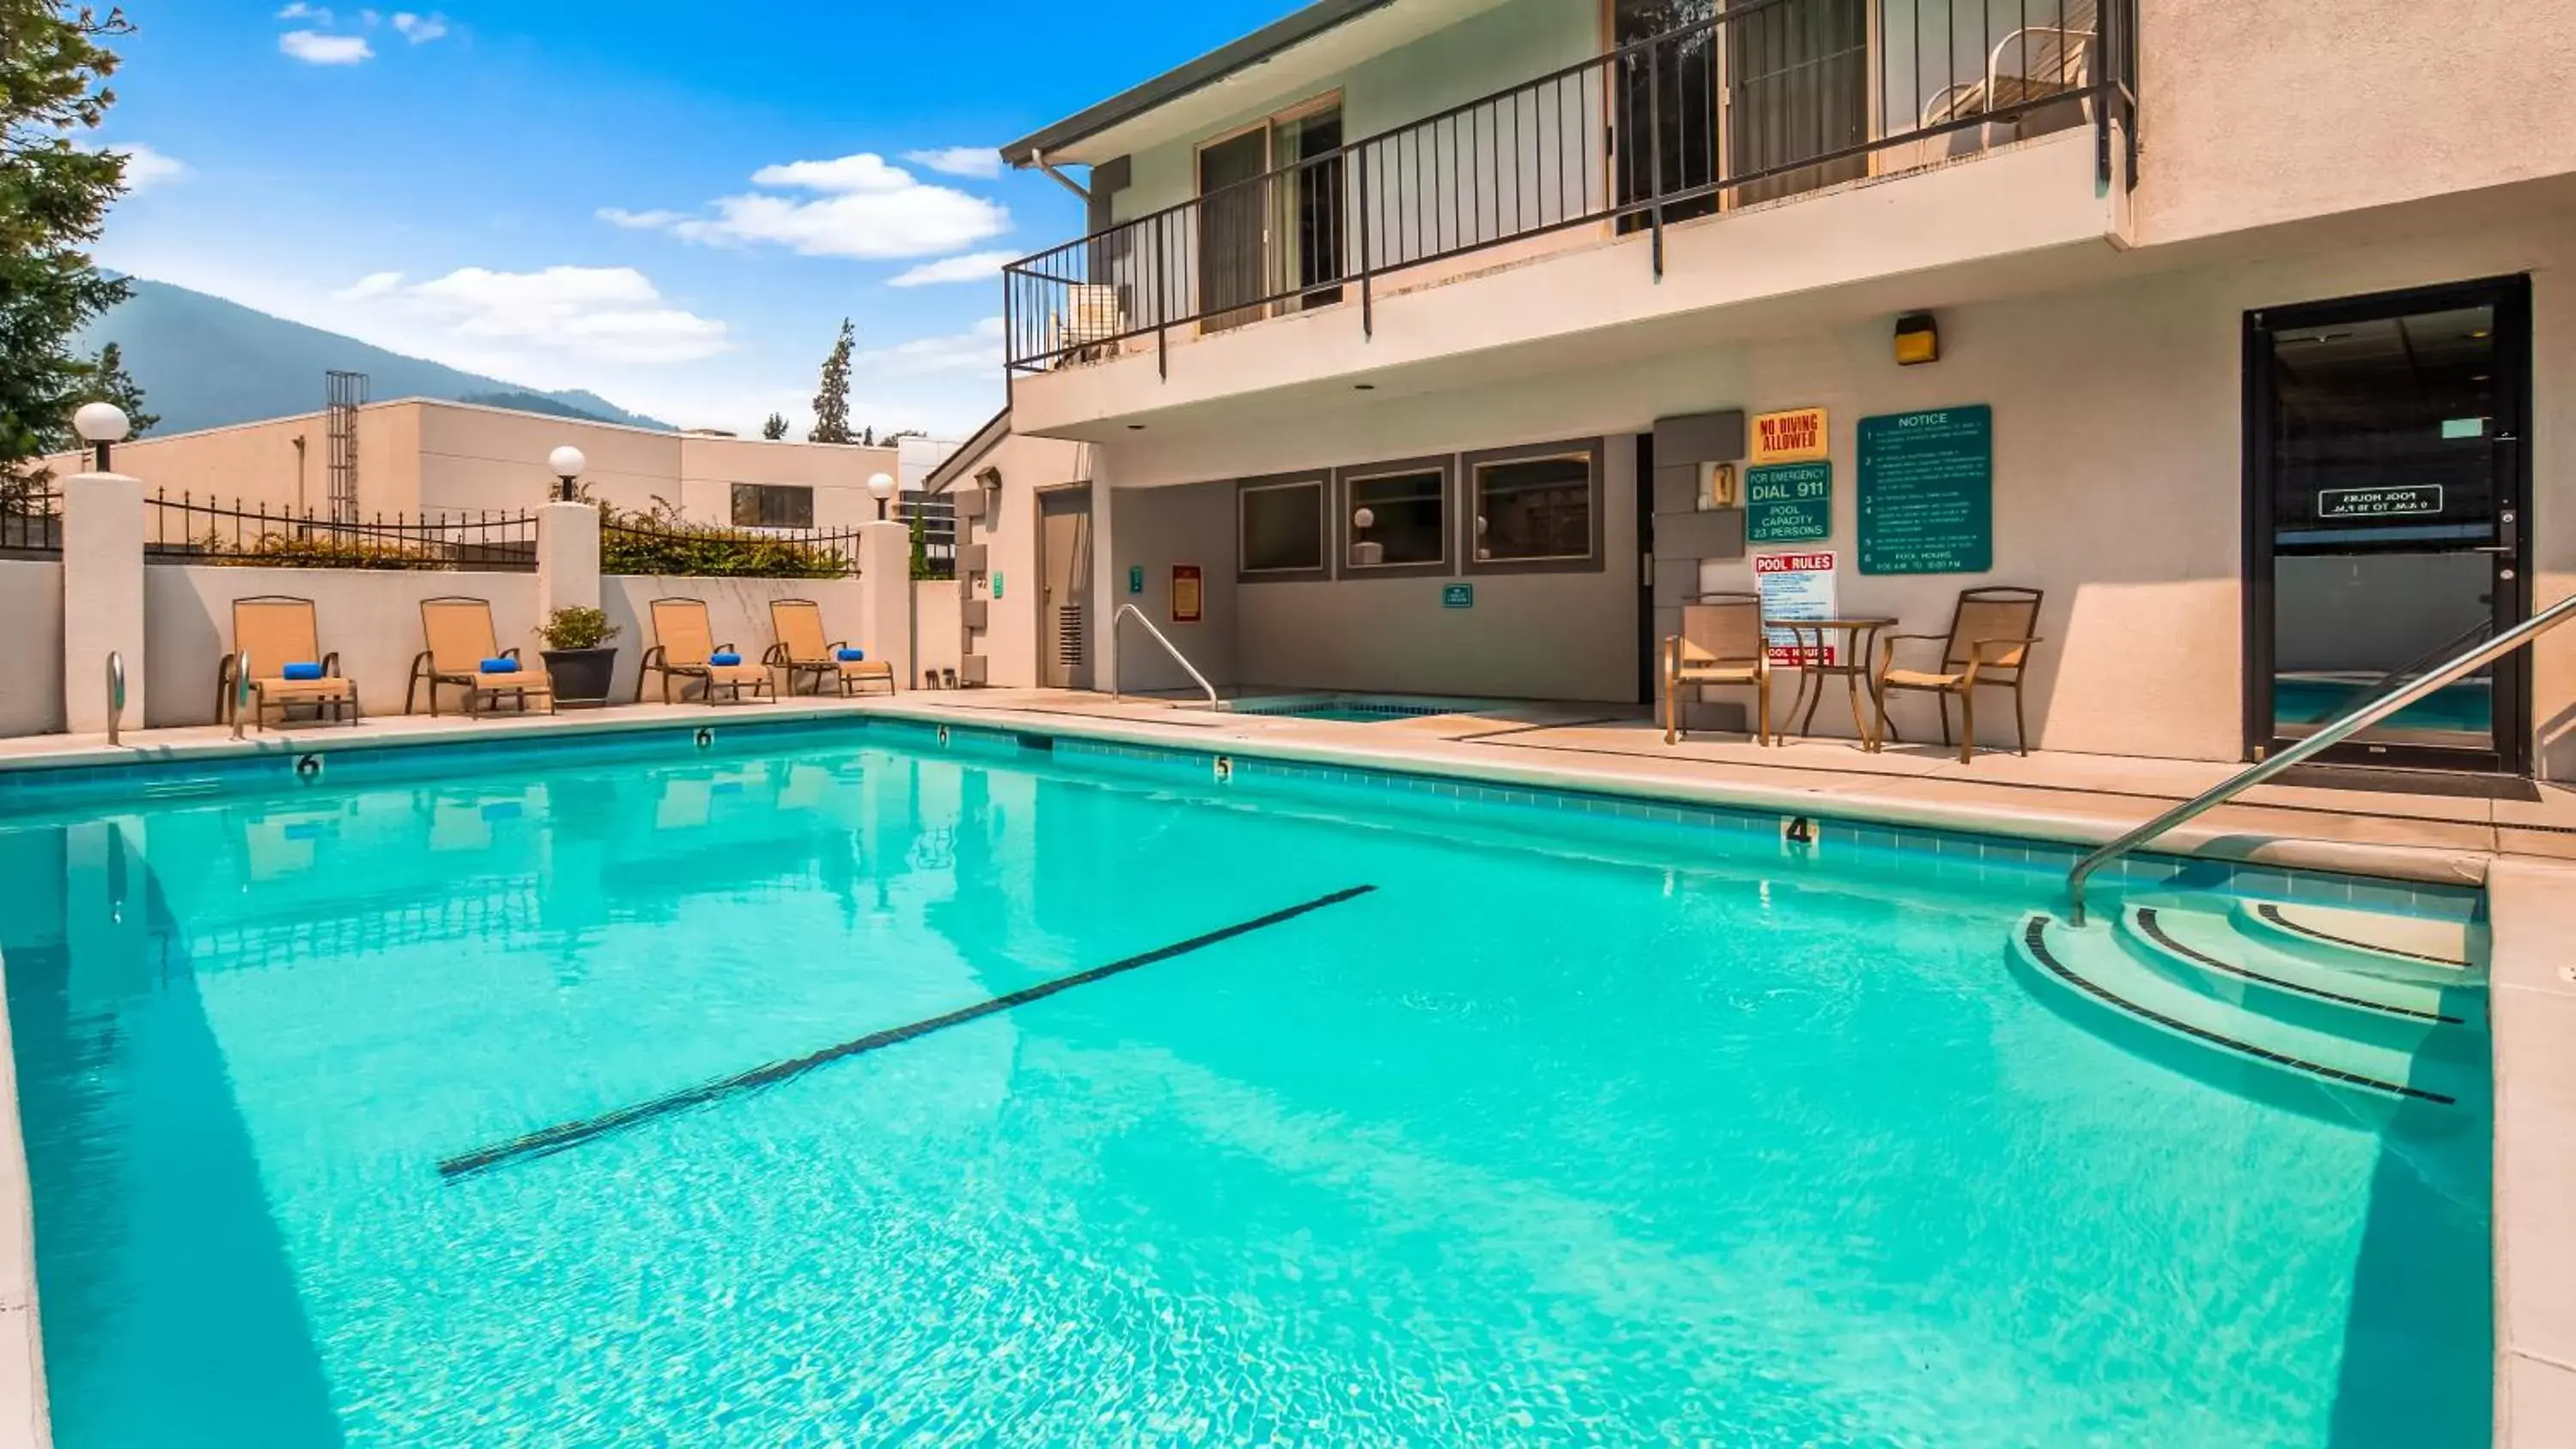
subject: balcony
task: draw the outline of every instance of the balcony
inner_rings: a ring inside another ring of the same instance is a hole
[[[1246,347],[1283,318],[1331,315],[1354,343],[1380,338],[1392,299],[1553,259],[1614,251],[1640,287],[1662,283],[1679,243],[1789,199],[1837,194],[2058,138],[2047,185],[2060,195],[2079,185],[2091,230],[2134,170],[2134,0],[1754,0],[1542,77],[1291,163],[1007,266],[1005,352],[1018,406],[1076,436],[1082,423],[1263,387]],[[1981,198],[1951,187],[1938,204],[1974,212],[2012,194]],[[1657,288],[1663,312],[1695,305],[1691,287]],[[2066,174],[2082,131],[2091,132],[2083,185]],[[1416,350],[1380,348],[1341,371],[1388,364]],[[1587,326],[1615,325],[1637,309],[1594,305]],[[1882,273],[1917,269],[1906,256],[1881,254],[1868,264]],[[1202,376],[1162,390],[1183,353]],[[1303,347],[1305,377],[1336,367]],[[1880,211],[1873,226],[1925,229]],[[1493,325],[1507,329],[1542,325],[1523,313]],[[1053,394],[1058,402],[1028,409],[1033,394]],[[2061,224],[2039,241],[2071,239]],[[1200,352],[1220,336],[1241,343]]]

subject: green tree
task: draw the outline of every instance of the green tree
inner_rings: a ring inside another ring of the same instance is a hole
[[[789,423],[783,415],[774,411],[768,417],[761,430],[762,437],[767,440],[783,440],[789,428]]]
[[[809,434],[809,442],[847,445],[853,440],[849,424],[849,383],[855,336],[853,324],[846,317],[841,323],[836,343],[824,363],[814,407],[816,420]]]
[[[133,32],[121,10],[66,5],[59,0],[0,0],[0,480],[30,477],[29,461],[70,444],[69,415],[81,399],[90,368],[70,350],[78,328],[127,297],[127,283],[100,273],[84,248],[98,237],[106,210],[124,192],[124,156],[75,144],[75,133],[97,128],[116,99],[106,84],[119,59],[101,43]]]
[[[145,410],[145,393],[124,366],[119,345],[109,341],[85,367],[86,374],[79,398],[79,402],[102,401],[113,404],[126,415],[129,425],[129,436],[140,437],[159,422],[158,416]]]

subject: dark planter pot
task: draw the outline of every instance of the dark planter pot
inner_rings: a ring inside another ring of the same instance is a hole
[[[601,705],[607,702],[617,650],[613,646],[566,650],[547,649],[540,652],[559,705]]]

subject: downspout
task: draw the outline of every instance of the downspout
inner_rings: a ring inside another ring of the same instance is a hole
[[[1059,184],[1084,201],[1087,209],[1092,199],[1091,191],[1065,175],[1043,153],[1031,152],[1031,163]]]

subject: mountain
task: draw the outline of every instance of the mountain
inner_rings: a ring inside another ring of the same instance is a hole
[[[427,397],[662,430],[670,425],[619,408],[587,390],[547,392],[413,358],[181,287],[135,278],[132,298],[84,328],[77,345],[86,353],[114,341],[159,421],[156,436],[316,411],[324,405],[324,372],[336,369],[368,373],[372,399]]]

